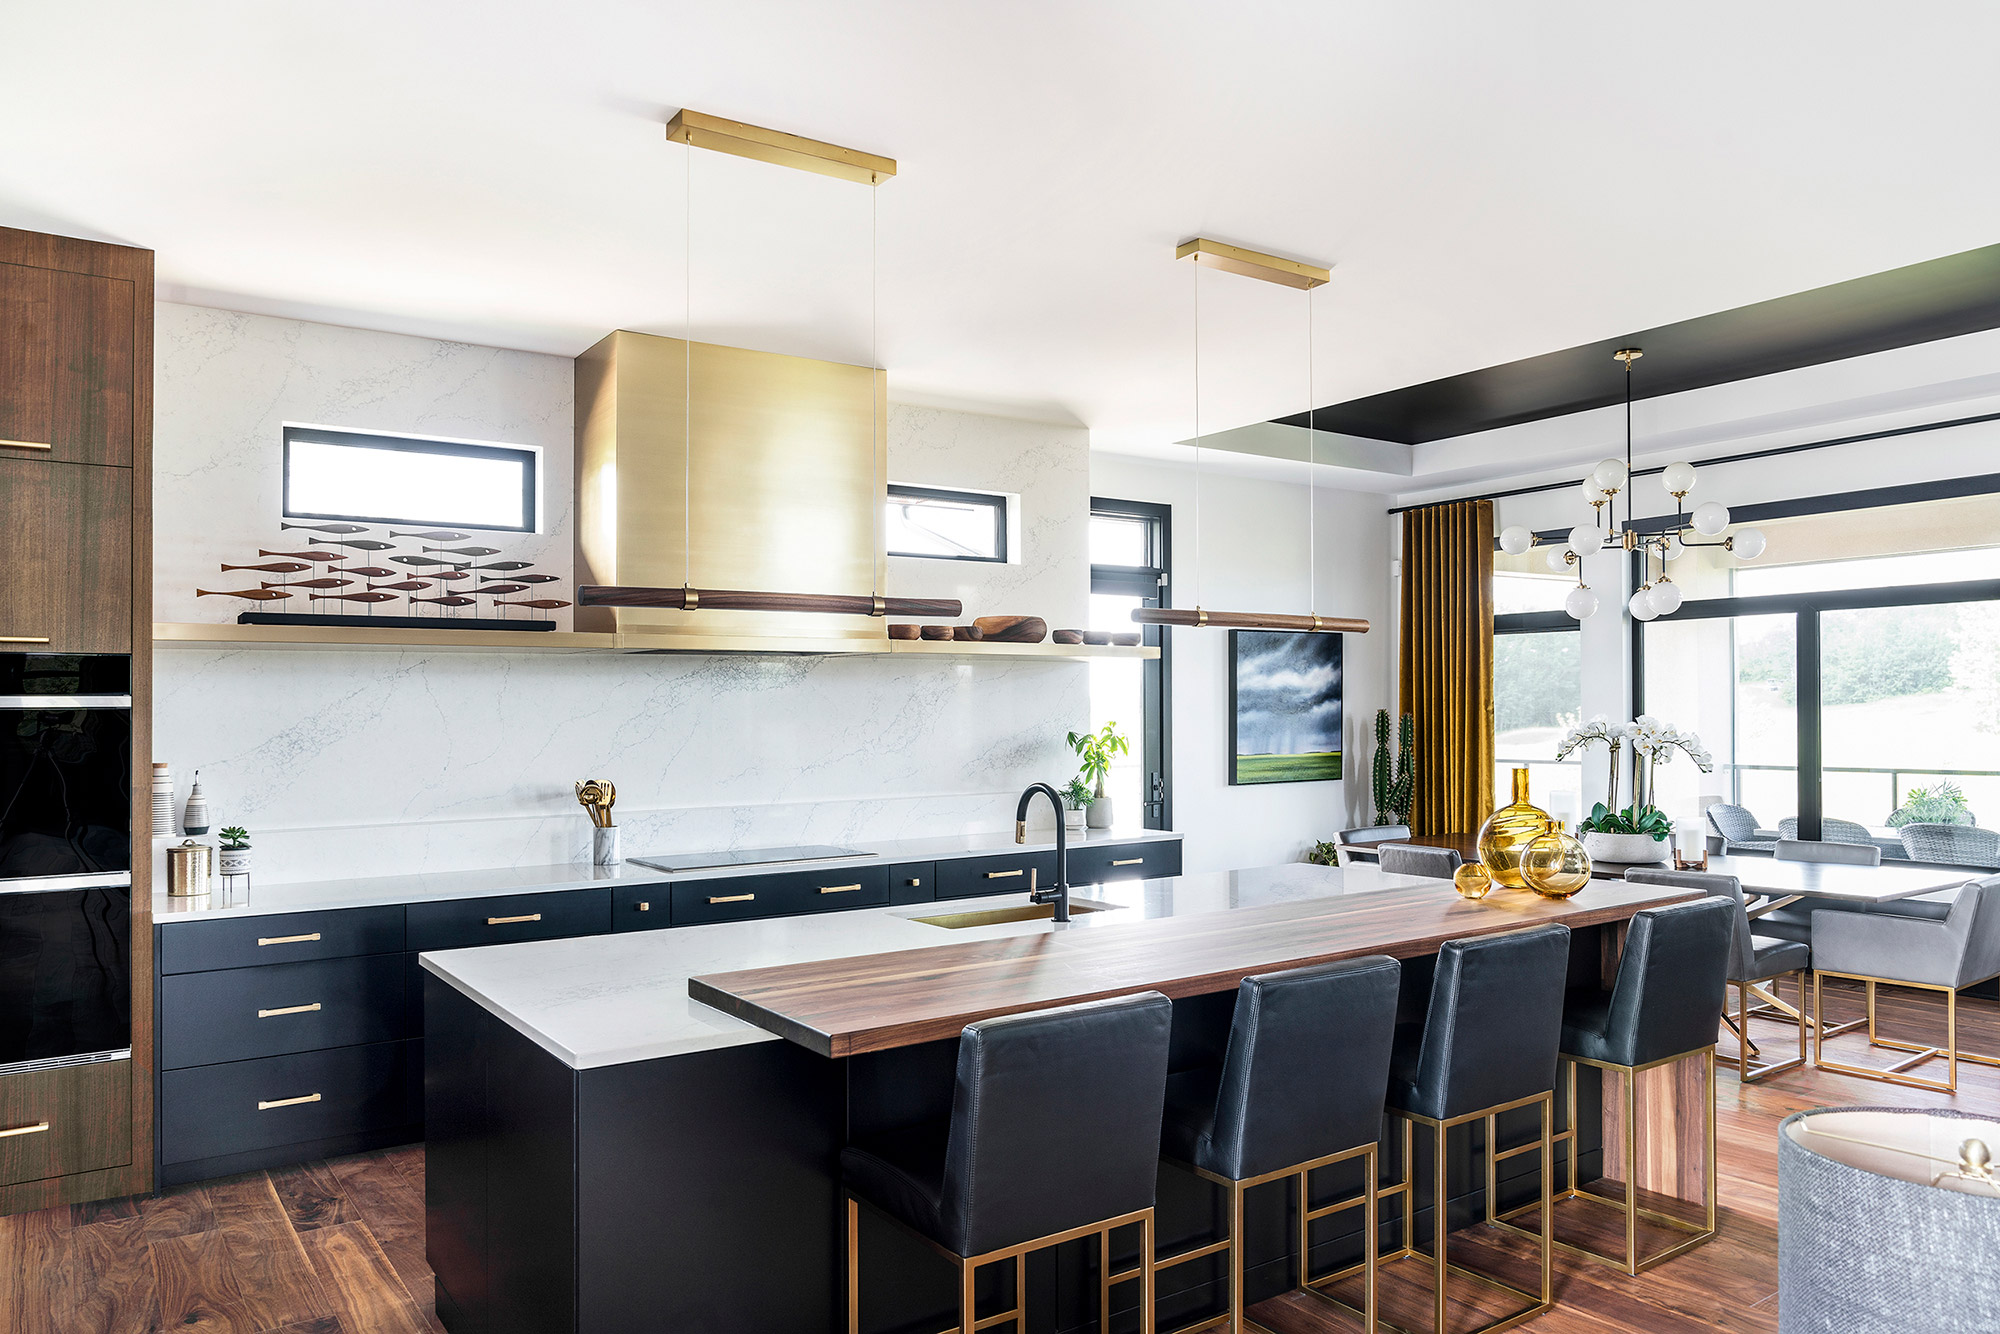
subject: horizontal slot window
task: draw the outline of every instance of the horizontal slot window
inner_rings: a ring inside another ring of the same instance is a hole
[[[526,532],[537,531],[539,451],[531,448],[428,440],[289,426],[285,431],[284,515],[288,518],[336,519]]]
[[[885,536],[888,555],[1005,563],[1007,559],[1007,501],[1004,496],[893,485],[887,488]]]

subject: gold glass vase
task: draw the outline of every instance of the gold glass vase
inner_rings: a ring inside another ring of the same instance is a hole
[[[1453,875],[1454,887],[1463,898],[1474,900],[1485,898],[1492,886],[1491,876],[1481,863],[1475,861],[1462,864]]]
[[[1563,832],[1555,822],[1549,821],[1544,831],[1525,846],[1520,855],[1520,870],[1527,887],[1542,897],[1559,900],[1571,897],[1589,883],[1592,873],[1592,861],[1580,842]]]
[[[1525,887],[1520,867],[1521,855],[1526,846],[1546,830],[1550,816],[1529,802],[1528,770],[1525,766],[1513,769],[1513,798],[1510,804],[1494,812],[1481,827],[1477,836],[1478,857],[1498,885],[1516,889]]]

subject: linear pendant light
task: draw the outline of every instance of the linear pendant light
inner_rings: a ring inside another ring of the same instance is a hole
[[[1197,606],[1193,609],[1137,608],[1130,613],[1135,623],[1192,628],[1233,628],[1310,633],[1367,633],[1371,625],[1366,619],[1321,617],[1316,611],[1316,432],[1313,420],[1311,291],[1331,279],[1327,269],[1199,237],[1180,244],[1175,258],[1192,260],[1198,268],[1207,267],[1307,292],[1307,347],[1309,551],[1309,601],[1315,610],[1307,614],[1209,611],[1199,605],[1201,472],[1199,275],[1196,280],[1195,357],[1195,500],[1194,559]]]
[[[691,577],[691,527],[684,536],[684,586],[677,588],[588,584],[577,589],[578,605],[679,610],[737,610],[882,616],[957,617],[964,612],[961,600],[889,598],[877,591],[867,595],[768,592],[694,588]],[[875,186],[897,174],[895,160],[682,108],[665,127],[667,140],[687,145],[689,152],[702,148]],[[684,388],[684,516],[692,512],[691,372]],[[877,325],[874,198],[871,194],[871,371],[875,370]],[[882,550],[883,497],[874,499],[877,554]],[[876,395],[871,387],[871,450],[879,449],[880,423],[872,419]],[[691,297],[684,321],[684,357],[691,356]],[[684,258],[684,283],[691,291],[691,262]],[[683,197],[691,201],[691,167]]]

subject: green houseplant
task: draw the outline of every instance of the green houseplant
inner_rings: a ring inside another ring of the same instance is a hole
[[[1071,779],[1062,791],[1065,808],[1064,818],[1066,826],[1073,830],[1084,827],[1085,813],[1095,800],[1090,788],[1081,774]]]
[[[1390,713],[1386,709],[1378,709],[1375,720],[1376,746],[1372,763],[1371,786],[1378,825],[1407,824],[1411,809],[1414,783],[1413,764],[1413,715],[1406,713],[1401,715],[1397,725],[1397,739],[1392,771],[1390,744]]]
[[[1920,823],[1974,825],[1977,819],[1969,809],[1964,792],[1958,785],[1948,780],[1940,780],[1928,788],[1910,788],[1902,805],[1888,816],[1887,825],[1897,828]]]
[[[1118,731],[1115,721],[1109,721],[1095,733],[1068,732],[1067,743],[1079,756],[1081,763],[1081,778],[1093,785],[1092,798],[1087,805],[1089,826],[1095,828],[1109,828],[1113,821],[1114,809],[1112,800],[1105,793],[1105,779],[1114,757],[1130,753],[1127,739]]]

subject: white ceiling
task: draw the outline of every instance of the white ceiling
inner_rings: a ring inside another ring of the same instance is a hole
[[[2000,190],[1992,162],[2000,8],[1987,3],[1507,3],[1053,3],[508,0],[295,4],[4,0],[5,76],[0,78],[0,222],[155,248],[165,298],[573,355],[611,327],[680,331],[685,246],[695,337],[860,361],[869,359],[869,189],[666,144],[660,126],[682,104],[896,157],[902,174],[878,189],[880,357],[897,398],[1080,422],[1105,448],[1150,450],[1191,433],[1194,270],[1171,259],[1174,243],[1198,233],[1334,266],[1314,303],[1314,395],[1321,403],[1381,391],[1992,243]],[[1202,275],[1202,429],[1225,429],[1305,405],[1305,296],[1219,273]]]

